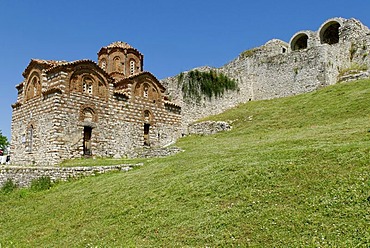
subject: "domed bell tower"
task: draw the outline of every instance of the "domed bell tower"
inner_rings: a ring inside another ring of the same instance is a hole
[[[143,71],[143,55],[139,51],[128,44],[124,42],[119,41],[111,44],[105,47],[102,47],[98,53],[98,62],[99,66],[107,72],[111,76],[116,80],[119,80],[134,75]]]

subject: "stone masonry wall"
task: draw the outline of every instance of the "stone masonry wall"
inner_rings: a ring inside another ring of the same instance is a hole
[[[144,146],[144,123],[150,124],[149,139],[151,147],[160,147],[173,143],[181,134],[181,121],[180,108],[162,101],[155,101],[134,95],[130,98],[117,98],[114,94],[114,86],[110,84],[106,98],[99,95],[91,95],[80,92],[68,92],[70,82],[68,74],[62,71],[55,76],[48,78],[44,84],[53,87],[57,87],[62,90],[53,93],[37,96],[13,107],[11,162],[17,165],[54,165],[66,159],[78,158],[84,156],[83,146],[84,142],[84,127],[91,127],[91,148],[93,156],[106,157],[126,157],[131,150]],[[150,116],[145,121],[144,111],[150,112]],[[90,111],[86,117],[84,112],[87,108]],[[29,129],[33,127],[31,136]]]
[[[244,52],[237,58],[220,68],[201,67],[196,69],[201,71],[214,70],[221,72],[238,82],[239,90],[226,92],[223,97],[209,99],[205,98],[199,103],[192,102],[184,99],[176,77],[165,78],[161,82],[166,88],[173,101],[182,107],[182,133],[188,133],[188,125],[195,121],[208,116],[220,113],[239,104],[254,100],[262,100],[289,96],[313,91],[320,88],[337,83],[341,72],[355,64],[370,66],[370,30],[356,19],[333,18],[323,23],[318,31],[301,31],[294,35],[289,44],[279,40],[271,40],[264,45]],[[321,41],[326,29],[333,23],[339,23],[339,42],[332,44],[326,44]],[[292,50],[296,35],[306,34],[308,38],[306,49]]]
[[[38,178],[43,177],[50,177],[53,182],[58,180],[65,181],[71,178],[81,177],[95,175],[113,171],[127,171],[133,168],[133,167],[143,165],[141,164],[122,164],[124,165],[106,166],[82,167],[40,167],[8,166],[0,166],[0,188],[9,178],[19,187],[26,187],[30,186],[31,181]]]
[[[232,129],[232,128],[229,123],[222,121],[203,121],[205,122],[194,123],[189,125],[188,133],[190,134],[207,135],[214,134],[223,131],[228,131]]]

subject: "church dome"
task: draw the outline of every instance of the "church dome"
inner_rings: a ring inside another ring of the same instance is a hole
[[[118,41],[114,42],[108,45],[106,48],[121,48],[125,49],[134,48],[131,45],[125,42],[121,41]]]

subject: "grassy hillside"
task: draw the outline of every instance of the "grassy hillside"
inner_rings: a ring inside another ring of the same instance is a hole
[[[176,144],[186,151],[168,158],[146,160],[144,166],[126,173],[114,173],[58,184],[46,191],[35,192],[20,190],[7,194],[0,194],[0,247],[36,247],[40,246],[77,247],[223,247],[241,246],[276,247],[370,247],[370,80],[365,80],[332,86],[313,93],[275,100],[251,102],[210,119],[233,121],[234,130],[210,136],[189,136],[182,139]]]

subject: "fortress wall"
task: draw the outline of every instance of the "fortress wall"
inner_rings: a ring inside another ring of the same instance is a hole
[[[370,66],[370,30],[356,19],[332,18],[323,23],[317,31],[300,31],[293,35],[289,43],[274,39],[262,46],[243,52],[239,57],[220,68],[212,69],[221,72],[238,81],[240,90],[226,92],[223,97],[209,99],[205,98],[199,103],[183,100],[181,89],[177,85],[177,77],[168,78],[161,81],[167,88],[169,94],[173,97],[174,101],[182,107],[183,132],[187,133],[187,128],[189,124],[199,119],[222,112],[239,104],[254,100],[272,99],[310,92],[320,88],[337,83],[341,72],[355,64]],[[195,68],[201,71],[213,68]],[[323,42],[331,42],[334,44],[327,44]],[[334,37],[336,31],[338,36]]]

